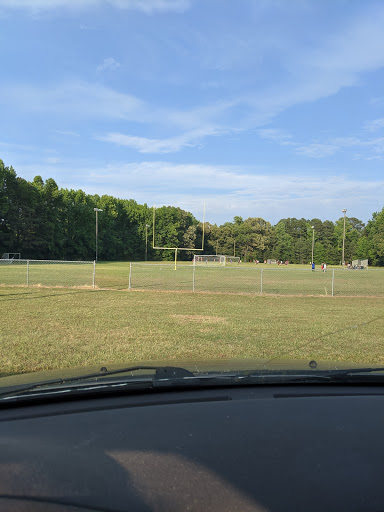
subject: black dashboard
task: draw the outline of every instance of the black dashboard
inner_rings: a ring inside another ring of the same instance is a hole
[[[85,510],[122,511],[198,511],[202,510],[239,511],[322,511],[327,510],[384,511],[384,388],[377,386],[290,385],[283,386],[234,387],[185,391],[145,392],[134,394],[6,407],[0,408],[0,510],[55,512]]]

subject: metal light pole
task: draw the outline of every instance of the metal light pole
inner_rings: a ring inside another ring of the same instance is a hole
[[[235,251],[236,245],[236,241],[234,241],[234,252],[233,256],[235,257]]]
[[[97,261],[98,249],[98,212],[102,212],[103,210],[98,208],[94,208],[94,209],[96,216],[96,224],[95,243],[95,261]]]
[[[216,243],[216,256],[218,253],[218,240]]]
[[[311,226],[312,230],[313,230],[312,243],[312,263],[314,263],[314,226]]]
[[[148,247],[148,227],[150,227],[150,226],[146,224],[145,229],[146,227],[146,240],[145,257],[145,261],[147,261]]]
[[[345,235],[346,219],[346,215],[347,209],[342,209],[342,213],[344,213],[344,221],[343,234],[343,238],[342,255],[342,262],[343,268],[345,265]]]

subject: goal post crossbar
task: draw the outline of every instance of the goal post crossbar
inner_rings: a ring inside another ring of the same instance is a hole
[[[153,243],[152,247],[153,249],[162,250],[174,250],[175,252],[175,269],[176,271],[177,263],[177,252],[180,251],[203,251],[204,249],[205,224],[205,204],[204,202],[203,219],[203,227],[202,244],[202,248],[192,248],[170,247],[163,247],[155,246],[155,212],[156,208],[154,204],[153,207]]]

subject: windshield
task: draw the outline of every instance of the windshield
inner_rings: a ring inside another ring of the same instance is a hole
[[[303,372],[340,368],[368,368],[384,365],[384,181],[382,172],[384,155],[384,6],[382,2],[289,1],[163,0],[94,0],[6,1],[0,1],[1,110],[0,159],[0,388],[49,381],[53,385],[76,381],[81,376],[140,379],[135,372],[121,372],[127,368],[151,368],[159,380],[192,378],[197,372],[244,371],[248,382],[253,370],[285,372],[292,379]]]

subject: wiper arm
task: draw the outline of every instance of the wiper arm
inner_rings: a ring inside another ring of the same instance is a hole
[[[194,377],[194,374],[188,370],[180,367],[166,366],[148,366],[140,365],[138,366],[134,366],[116,369],[117,370],[109,370],[105,367],[102,367],[99,372],[92,373],[66,378],[61,378],[36,382],[32,384],[3,392],[0,392],[0,397],[5,397],[8,395],[15,395],[40,388],[43,388],[55,385],[60,385],[84,380],[95,379],[96,383],[100,379],[102,379],[107,376],[116,375],[124,373],[133,372],[144,370],[152,370],[156,372],[152,375],[150,375],[152,381],[164,379],[181,379],[187,377]],[[148,377],[148,375],[144,375],[144,377]]]
[[[333,370],[328,372],[331,381],[336,381],[345,382],[353,380],[358,380],[362,378],[366,378],[370,377],[372,380],[381,378],[380,379],[384,378],[384,373],[381,373],[381,375],[375,375],[375,373],[384,372],[384,367],[369,367],[365,368],[353,368],[342,370]]]

